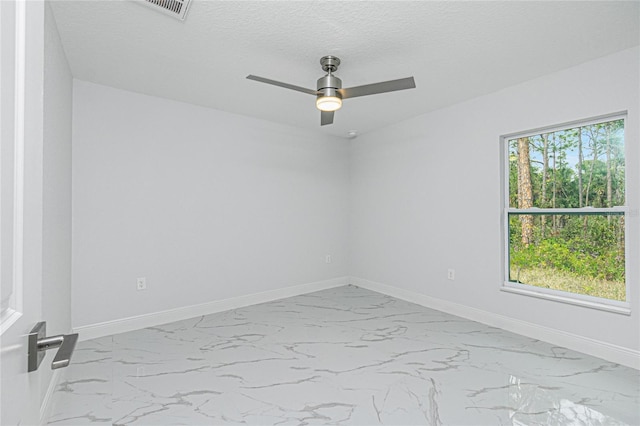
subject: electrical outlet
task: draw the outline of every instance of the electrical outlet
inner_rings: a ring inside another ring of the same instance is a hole
[[[139,277],[141,278],[137,278],[137,291],[146,290],[147,286],[146,281],[146,277]]]
[[[325,255],[325,263],[329,264],[330,263],[332,262],[332,259],[330,254],[326,254],[328,255]]]
[[[455,280],[455,270],[453,269],[448,269],[447,274],[447,279],[450,280]]]

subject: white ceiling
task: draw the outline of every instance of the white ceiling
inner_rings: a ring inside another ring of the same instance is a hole
[[[362,133],[630,47],[640,44],[640,2],[595,1],[471,2],[443,1],[384,2],[364,1],[340,2],[318,1],[193,1],[185,21],[179,21],[128,0],[54,1],[52,5],[61,37],[74,77],[115,87],[196,104],[342,136],[352,129]],[[314,89],[316,80],[323,75],[318,59],[325,55],[336,55],[343,61],[337,73],[347,87],[415,75],[416,89],[346,100],[336,115],[334,125],[321,127],[313,96],[244,79],[249,73]]]

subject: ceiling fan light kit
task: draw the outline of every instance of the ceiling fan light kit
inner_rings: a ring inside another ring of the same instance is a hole
[[[253,80],[286,88],[317,96],[316,97],[316,106],[321,112],[321,125],[333,124],[334,112],[341,108],[343,99],[394,91],[415,88],[415,82],[413,77],[406,78],[342,89],[342,80],[332,74],[337,70],[340,63],[340,59],[334,56],[330,56],[321,57],[320,62],[322,68],[327,74],[317,80],[317,91],[289,84],[252,75],[248,75],[247,78]]]
[[[342,104],[341,98],[334,96],[318,96],[316,102],[316,106],[320,111],[331,112],[335,111],[341,108]]]

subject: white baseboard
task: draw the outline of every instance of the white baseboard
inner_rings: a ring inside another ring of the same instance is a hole
[[[356,277],[350,277],[350,284],[366,289],[384,294],[413,303],[502,329],[525,336],[567,348],[616,363],[640,370],[640,351],[635,350],[547,327],[482,310],[436,298],[388,285]]]
[[[348,284],[348,276],[336,278],[283,288],[247,295],[173,309],[83,326],[74,327],[74,332],[79,334],[79,340],[82,341],[159,325],[205,315],[229,310],[322,290],[342,286]]]
[[[58,384],[61,380],[63,376],[65,369],[54,369],[48,387],[41,404],[40,410],[40,414],[39,425],[46,425],[48,420],[52,401],[54,392]]]

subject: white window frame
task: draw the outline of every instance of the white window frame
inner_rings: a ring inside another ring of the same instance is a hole
[[[629,298],[630,284],[629,275],[630,271],[629,248],[625,245],[625,301],[620,301],[544,288],[510,281],[509,260],[509,213],[530,213],[538,215],[579,214],[591,215],[600,213],[619,214],[625,215],[625,236],[629,236],[628,181],[628,173],[625,171],[625,205],[606,208],[585,207],[581,208],[541,208],[521,209],[509,207],[509,141],[518,138],[534,136],[541,134],[618,120],[623,120],[625,132],[624,148],[625,152],[625,169],[627,164],[628,145],[626,128],[627,124],[627,111],[582,120],[578,120],[557,125],[527,131],[508,134],[501,136],[500,140],[501,148],[501,163],[502,171],[501,182],[502,216],[502,244],[503,282],[501,287],[502,291],[600,310],[625,315],[631,315]]]

